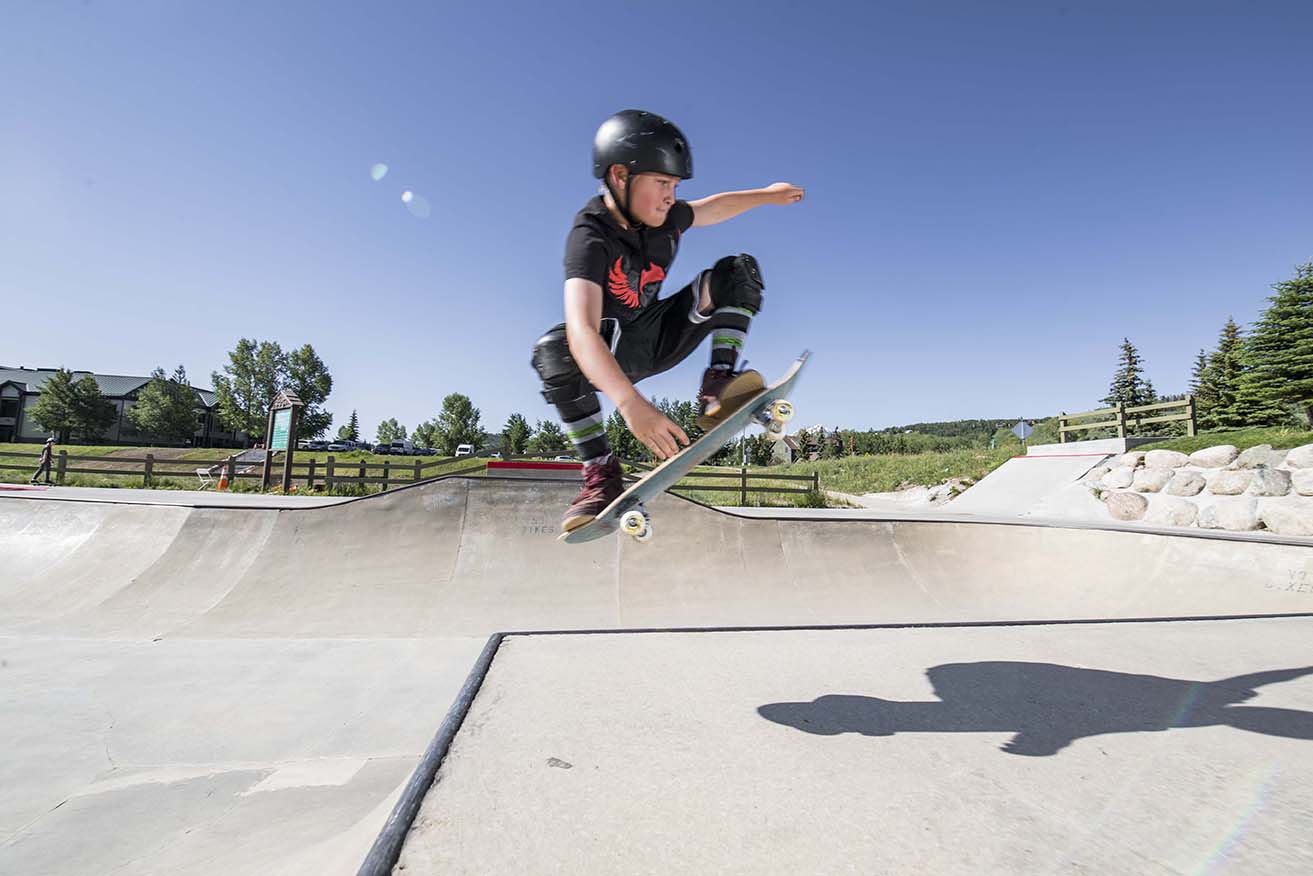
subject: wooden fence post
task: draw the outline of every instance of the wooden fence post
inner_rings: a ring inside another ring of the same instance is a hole
[[[383,487],[384,491],[390,488],[390,459],[384,461],[383,470],[383,481],[384,479]]]
[[[331,492],[335,484],[334,474],[335,468],[335,458],[330,454],[327,458],[326,467],[325,482],[326,490]]]
[[[311,458],[308,464],[307,487],[307,492],[313,492],[314,487],[316,464],[316,458]]]
[[[367,473],[366,464],[363,459],[359,462],[358,479],[358,485],[363,489],[365,485],[364,483],[364,479]]]
[[[226,461],[228,488],[231,492],[236,485],[236,474],[235,467],[237,454],[233,454],[228,456]]]
[[[1187,435],[1193,438],[1196,434],[1197,426],[1195,397],[1192,395],[1187,395]]]
[[[747,471],[745,466],[740,469],[741,502],[741,506],[746,506],[747,502]]]
[[[1059,422],[1059,443],[1066,443],[1066,437],[1067,433],[1065,429],[1068,424],[1066,413],[1065,411],[1060,413]]]
[[[1124,402],[1120,402],[1117,407],[1118,423],[1118,434],[1119,438],[1126,438],[1126,407]]]
[[[149,489],[152,485],[152,480],[154,460],[153,454],[147,453],[145,456],[143,479],[144,486]]]
[[[58,461],[56,467],[56,483],[60,485],[64,484],[67,465],[68,458],[66,450],[60,450]]]
[[[413,482],[418,482],[422,476],[422,464],[417,458],[414,463],[414,467]]]
[[[812,485],[812,491],[819,493],[820,490],[819,485],[819,475],[818,471],[814,471],[812,475],[813,484]]]

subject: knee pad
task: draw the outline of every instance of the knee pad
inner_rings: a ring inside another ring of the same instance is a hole
[[[570,352],[564,323],[538,339],[534,346],[531,363],[543,382],[542,396],[552,405],[573,401],[592,391],[592,387],[584,377]]]
[[[754,257],[748,254],[742,254],[735,256],[726,256],[715,263],[710,274],[710,295],[713,308],[738,307],[750,310],[754,315],[761,311],[764,285],[759,265]]]

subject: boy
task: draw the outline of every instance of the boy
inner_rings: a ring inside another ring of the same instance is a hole
[[[566,244],[564,300],[566,321],[536,341],[532,363],[543,382],[542,396],[556,408],[584,466],[584,487],[563,515],[562,530],[567,533],[588,523],[623,491],[622,469],[609,450],[597,389],[614,403],[634,436],[660,460],[673,456],[690,441],[680,427],[665,417],[633,387],[638,380],[669,370],[685,358],[710,334],[713,338],[710,367],[705,371],[698,396],[699,426],[708,429],[765,385],[758,372],[734,370],[751,319],[760,309],[764,284],[756,260],[748,254],[723,257],[676,294],[658,301],[657,295],[675,257],[681,235],[690,227],[716,224],[762,204],[791,204],[803,199],[803,189],[783,182],[753,191],[719,193],[693,202],[675,200],[676,185],[692,176],[692,158],[687,141],[675,125],[654,113],[626,109],[602,123],[593,142],[593,172],[605,188],[577,214]]]

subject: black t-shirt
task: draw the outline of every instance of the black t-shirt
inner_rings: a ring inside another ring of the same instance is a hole
[[[680,237],[694,222],[693,208],[686,201],[677,201],[672,205],[662,226],[634,231],[621,228],[607,210],[601,195],[593,198],[577,213],[567,241],[564,261],[565,279],[582,278],[596,283],[603,289],[603,318],[616,318],[623,324],[633,319],[637,313],[657,298],[660,288],[677,253]]]

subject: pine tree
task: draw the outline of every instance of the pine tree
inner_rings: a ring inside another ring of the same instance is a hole
[[[1209,428],[1213,426],[1212,417],[1218,401],[1216,388],[1209,364],[1206,352],[1200,349],[1192,371],[1190,390],[1195,399],[1196,419],[1200,428]]]
[[[619,410],[612,412],[606,421],[605,426],[609,445],[612,453],[622,459],[633,460],[642,458],[648,455],[642,444],[634,437]]]
[[[1154,398],[1152,383],[1142,378],[1144,371],[1142,358],[1128,338],[1124,338],[1117,370],[1110,385],[1109,394],[1100,402],[1109,407],[1123,404],[1129,407],[1151,404]]]
[[[358,412],[353,408],[348,425],[348,439],[352,441],[360,441],[359,423]]]
[[[1211,421],[1215,427],[1240,427],[1245,425],[1244,417],[1237,404],[1237,392],[1240,376],[1244,368],[1243,363],[1245,340],[1233,318],[1229,318],[1220,333],[1218,346],[1210,358],[1209,367],[1217,397]]]
[[[1291,422],[1293,412],[1307,424],[1313,416],[1313,262],[1298,266],[1293,279],[1274,284],[1275,294],[1267,299],[1271,303],[1248,336],[1243,353],[1243,366],[1236,390],[1236,407],[1239,415],[1250,425],[1281,425]]]

